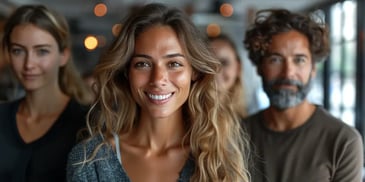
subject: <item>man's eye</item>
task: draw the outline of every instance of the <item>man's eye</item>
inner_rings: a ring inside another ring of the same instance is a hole
[[[295,59],[295,63],[300,64],[307,62],[305,61],[307,60],[303,57],[296,57]]]
[[[279,57],[273,56],[275,57],[270,57],[269,59],[269,63],[276,64],[283,62],[281,61],[283,60]]]

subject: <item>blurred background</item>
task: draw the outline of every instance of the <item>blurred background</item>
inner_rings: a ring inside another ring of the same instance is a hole
[[[251,18],[255,10],[258,9],[273,7],[283,7],[295,10],[303,10],[318,5],[319,2],[326,2],[326,0],[298,0],[294,1],[286,0],[154,0],[63,0],[1,0],[0,7],[0,15],[3,21],[12,11],[16,7],[23,4],[44,4],[56,10],[67,17],[74,39],[74,56],[82,72],[88,72],[97,61],[100,51],[108,45],[113,36],[113,26],[115,31],[117,28],[117,24],[128,12],[133,10],[137,6],[151,2],[162,2],[183,9],[190,14],[194,22],[204,31],[208,25],[213,25],[212,29],[217,28],[213,26],[219,24],[221,31],[234,35],[238,41],[243,40],[243,31],[247,23]],[[85,39],[89,36],[93,36],[98,40],[98,45],[85,45]],[[221,5],[226,5],[222,12],[220,11]]]
[[[2,33],[2,28],[8,16],[17,6],[25,4],[44,4],[67,17],[73,37],[73,55],[77,66],[81,74],[88,75],[97,63],[100,54],[109,44],[120,27],[119,21],[130,11],[141,5],[152,2],[162,2],[182,9],[190,15],[194,23],[206,34],[215,35],[222,33],[228,34],[235,40],[240,52],[243,63],[243,76],[247,99],[251,113],[268,106],[268,101],[261,87],[261,81],[256,73],[256,69],[251,63],[247,56],[242,44],[245,30],[253,20],[254,15],[257,10],[268,8],[286,8],[293,11],[312,13],[325,20],[329,26],[331,34],[331,55],[325,62],[317,65],[318,72],[311,92],[309,96],[310,101],[323,106],[333,114],[360,131],[363,136],[365,131],[364,125],[365,111],[365,75],[364,36],[365,0],[0,0],[0,37]],[[0,57],[0,69],[6,64],[4,58]],[[8,82],[8,77],[0,76],[0,82]],[[0,89],[4,89],[6,85],[2,84]]]

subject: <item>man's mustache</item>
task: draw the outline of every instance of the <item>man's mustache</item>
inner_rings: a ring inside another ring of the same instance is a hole
[[[297,80],[289,79],[275,79],[277,80],[272,80],[267,83],[271,86],[281,85],[285,85],[298,86],[296,87],[301,88],[305,85],[303,83]]]

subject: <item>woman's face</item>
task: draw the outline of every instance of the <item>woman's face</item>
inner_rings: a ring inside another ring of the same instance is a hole
[[[216,55],[221,62],[222,66],[221,70],[218,74],[218,81],[219,89],[222,91],[226,92],[230,90],[234,85],[236,81],[240,74],[240,69],[241,71],[239,60],[237,60],[235,51],[234,50],[230,45],[229,43],[223,40],[217,39],[218,40],[214,40],[210,43]]]
[[[60,67],[66,64],[69,56],[68,50],[63,53],[60,52],[56,41],[52,35],[46,31],[37,27],[37,26],[30,24],[21,24],[14,28],[10,36],[10,49],[9,54],[12,67],[17,77],[26,91],[31,91],[58,86],[58,74]]]
[[[141,108],[142,112],[146,113],[153,118],[160,118],[173,117],[177,114],[181,114],[182,106],[186,101],[189,95],[192,76],[192,67],[180,43],[174,30],[168,26],[153,26],[144,31],[136,38],[134,54],[133,54],[129,70],[129,78],[131,90],[133,97]]]

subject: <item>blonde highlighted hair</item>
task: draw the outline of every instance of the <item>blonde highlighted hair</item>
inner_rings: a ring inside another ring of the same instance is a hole
[[[130,61],[135,48],[135,41],[139,34],[148,28],[157,25],[170,26],[176,33],[197,77],[191,84],[191,89],[187,102],[183,105],[184,119],[187,131],[184,144],[189,144],[196,166],[191,181],[211,181],[244,182],[249,180],[245,159],[246,145],[239,121],[233,112],[232,108],[220,103],[217,99],[218,95],[215,79],[221,63],[214,57],[207,44],[207,40],[194,25],[186,14],[175,8],[170,8],[162,4],[154,3],[145,6],[129,14],[123,23],[123,27],[115,40],[102,56],[100,61],[95,70],[96,85],[97,91],[96,103],[93,105],[88,117],[88,125],[91,137],[101,134],[106,138],[111,137],[112,133],[126,133],[131,131],[138,122],[140,110],[131,93],[128,75]],[[109,141],[105,140],[102,146]]]

